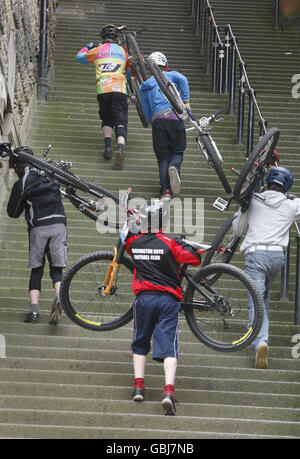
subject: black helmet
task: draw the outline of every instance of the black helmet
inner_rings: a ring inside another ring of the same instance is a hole
[[[32,150],[27,146],[22,146],[15,149],[9,159],[9,168],[14,168],[12,167],[16,166],[20,169],[24,168],[25,167],[27,163],[21,158],[19,158],[18,153],[24,153],[34,156],[34,154]]]
[[[139,214],[141,231],[150,231],[148,232],[154,231],[161,230],[168,224],[169,220],[169,205],[164,201],[156,199],[158,200],[152,200],[148,202],[145,206],[140,209]]]
[[[107,24],[101,29],[100,34],[101,38],[104,39],[109,38],[115,40],[118,36],[119,32],[117,27],[113,24]]]

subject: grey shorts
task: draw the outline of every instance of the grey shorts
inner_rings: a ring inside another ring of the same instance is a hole
[[[35,227],[30,230],[29,237],[29,251],[28,268],[37,268],[44,265],[45,261],[45,256],[47,253],[49,264],[54,267],[65,267],[67,260],[67,231],[66,226],[62,223],[57,223],[57,224]]]

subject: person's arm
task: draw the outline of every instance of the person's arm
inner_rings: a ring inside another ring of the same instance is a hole
[[[142,109],[147,120],[150,125],[152,123],[151,108],[151,102],[149,96],[149,91],[144,91],[143,89],[143,85],[142,83],[140,92],[142,107]]]
[[[235,236],[239,237],[246,234],[248,227],[248,211],[247,211],[243,213],[241,209],[242,208],[239,208],[235,215],[235,217],[232,223],[232,229]]]
[[[25,201],[23,197],[22,197],[20,180],[18,180],[14,185],[11,192],[9,200],[7,206],[7,212],[10,218],[18,218],[22,213],[25,207]]]
[[[84,64],[86,64],[91,63],[90,57],[88,60],[86,56],[89,51],[93,49],[97,46],[94,42],[89,42],[78,52],[76,58],[77,62]]]
[[[180,93],[182,99],[185,104],[189,104],[189,86],[188,79],[182,74],[176,71],[174,71],[174,82],[176,85]]]

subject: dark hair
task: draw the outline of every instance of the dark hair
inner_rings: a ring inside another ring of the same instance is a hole
[[[278,192],[285,193],[285,192],[284,188],[280,185],[275,183],[271,183],[267,185],[267,190],[277,191]]]

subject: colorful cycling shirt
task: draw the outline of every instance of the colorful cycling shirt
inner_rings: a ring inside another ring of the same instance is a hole
[[[77,55],[77,60],[79,63],[88,64],[86,63],[94,64],[96,72],[96,88],[97,94],[100,94],[112,92],[121,92],[126,94],[126,75],[129,71],[128,56],[127,52],[121,47],[115,43],[105,43],[89,50],[86,46],[80,50]]]

